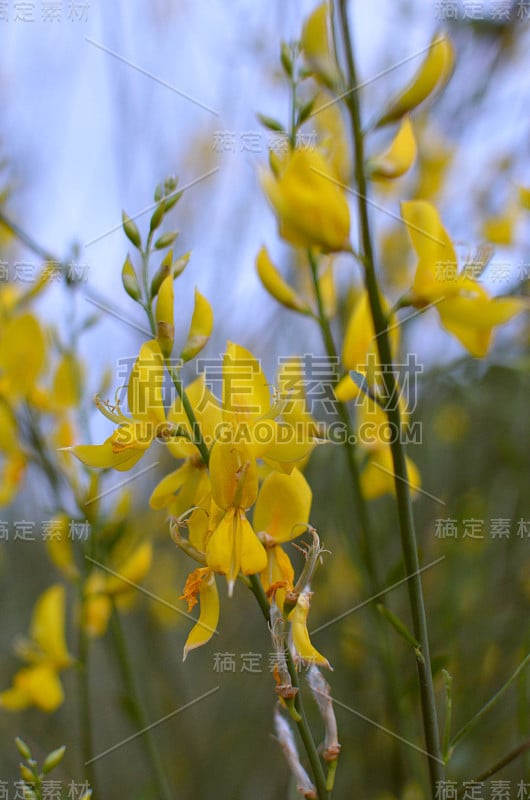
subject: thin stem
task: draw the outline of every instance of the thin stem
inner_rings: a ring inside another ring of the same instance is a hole
[[[130,709],[136,723],[143,732],[141,737],[145,745],[146,751],[150,760],[157,787],[157,795],[165,800],[172,800],[173,795],[169,785],[157,747],[147,721],[138,693],[126,642],[118,610],[113,602],[112,617],[112,631],[115,644],[116,652],[122,673],[125,688],[130,705]]]
[[[426,749],[430,755],[428,762],[432,794],[435,798],[437,783],[444,780],[444,767],[442,761],[436,705],[430,658],[429,641],[414,522],[404,449],[400,437],[396,436],[391,446],[395,480],[396,497],[403,556],[407,573],[412,576],[407,582],[414,634],[420,643],[422,659],[416,659],[419,682]],[[376,272],[367,201],[367,182],[364,170],[364,147],[353,45],[349,25],[346,0],[338,0],[339,19],[346,59],[349,92],[345,99],[351,122],[355,160],[355,175],[358,192],[358,212],[361,240],[361,250],[365,265],[365,281],[375,330],[387,397],[397,398],[397,386],[392,367],[392,356],[386,318],[382,305]],[[402,420],[398,403],[393,403],[386,414],[394,430],[402,431]]]
[[[490,768],[477,777],[474,781],[476,783],[481,783],[489,779],[490,777],[498,772],[517,758],[530,750],[530,738],[511,751],[504,757]]]
[[[296,668],[290,652],[286,649],[286,661],[293,687],[298,689],[294,703],[299,716],[297,723],[298,729],[311,766],[317,792],[318,800],[329,800],[329,793],[326,786],[326,779],[320,758],[306,717],[300,690]],[[266,622],[270,624],[270,606],[258,576],[252,574],[249,579],[250,588],[256,598]]]
[[[528,654],[514,672],[497,692],[490,699],[454,736],[450,744],[451,752],[456,746],[475,726],[481,719],[501,698],[507,690],[522,672],[530,661],[530,654]]]

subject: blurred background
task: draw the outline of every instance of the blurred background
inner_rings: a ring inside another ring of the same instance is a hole
[[[279,308],[261,287],[253,265],[263,242],[284,270],[295,270],[258,183],[258,165],[266,163],[271,143],[255,113],[288,119],[288,93],[279,68],[279,42],[295,40],[314,3],[188,2],[10,2],[0,3],[0,152],[4,212],[47,251],[78,266],[84,276],[73,291],[57,284],[39,302],[39,313],[66,336],[72,319],[100,318],[79,344],[87,366],[86,420],[92,441],[100,443],[112,428],[90,405],[106,374],[112,396],[122,361],[135,356],[143,339],[141,312],[121,290],[120,271],[129,245],[120,227],[122,208],[147,230],[155,185],[174,174],[186,190],[167,227],[180,230],[177,253],[192,251],[191,261],[178,283],[177,336],[186,335],[195,285],[211,300],[217,322],[206,356],[219,356],[228,338],[252,350],[273,380],[278,355],[322,352],[318,332],[310,321]],[[443,558],[424,575],[437,690],[443,706],[443,668],[454,680],[454,731],[458,730],[509,677],[530,649],[530,505],[528,499],[528,330],[519,318],[496,334],[496,344],[485,360],[475,361],[439,327],[437,315],[425,315],[404,327],[403,351],[416,353],[422,368],[414,417],[422,425],[422,445],[411,448],[427,493],[415,501],[422,565]],[[492,294],[522,293],[530,273],[528,217],[517,212],[517,185],[530,185],[530,56],[530,2],[417,2],[351,3],[366,124],[414,71],[434,32],[443,27],[454,42],[458,64],[449,86],[427,113],[414,116],[421,154],[414,170],[391,189],[376,189],[374,219],[384,286],[393,301],[410,285],[415,261],[397,219],[400,200],[418,197],[434,200],[464,262],[482,245],[491,257],[483,281]],[[295,796],[273,730],[273,682],[267,659],[270,648],[256,605],[240,585],[232,602],[221,593],[220,637],[180,662],[189,622],[162,603],[141,596],[124,622],[150,721],[158,719],[216,687],[220,690],[157,726],[154,734],[179,798],[270,799]],[[414,751],[354,712],[395,731],[396,719],[389,718],[374,646],[374,609],[371,603],[315,634],[315,644],[335,666],[331,681],[343,751],[337,774],[336,797],[381,798],[396,785],[425,781],[424,768]],[[314,452],[306,473],[314,492],[312,518],[330,552],[316,577],[312,624],[315,629],[365,600],[356,561],[356,514],[351,502],[343,453],[330,445]],[[0,543],[1,652],[0,687],[8,686],[18,663],[11,650],[14,637],[27,629],[35,597],[58,578],[40,541],[32,544],[11,538]],[[15,780],[18,758],[11,740],[20,733],[39,753],[65,742],[69,748],[58,779],[81,780],[75,674],[64,674],[67,703],[51,717],[32,710],[15,716],[0,712],[0,780]],[[472,780],[530,734],[530,685],[525,672],[460,747],[451,763],[455,781]],[[144,585],[176,607],[190,564],[169,540],[163,512],[151,512],[146,499],[171,462],[161,449],[147,457],[160,465],[133,484],[130,526],[156,541],[155,564]],[[120,679],[103,639],[95,642],[91,677],[97,753],[131,734]],[[141,744],[133,741],[102,758],[96,766],[102,797],[153,798]],[[408,644],[389,628],[389,640],[396,669],[399,735],[422,746],[415,664]],[[403,578],[394,502],[389,496],[369,505],[377,530],[381,589]],[[53,498],[30,474],[15,506],[0,511],[2,521],[49,519]],[[43,265],[34,252],[1,230],[1,260],[14,283]],[[337,322],[345,319],[361,275],[349,258],[336,262]],[[530,762],[521,757],[496,777],[530,782]],[[403,584],[388,595],[390,609],[408,621],[406,590]],[[234,671],[221,670],[218,653],[233,655]],[[259,670],[243,669],[251,653],[262,655]],[[320,727],[316,709],[309,707],[314,729]]]

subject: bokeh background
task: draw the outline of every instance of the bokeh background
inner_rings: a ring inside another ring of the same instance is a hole
[[[45,249],[84,268],[86,277],[73,292],[58,284],[40,302],[40,313],[65,333],[72,318],[101,317],[80,343],[87,366],[87,415],[92,441],[101,441],[111,427],[91,409],[91,398],[107,373],[115,389],[120,361],[136,355],[143,334],[101,309],[102,304],[143,325],[140,312],[121,290],[120,270],[129,245],[120,228],[122,207],[133,217],[151,205],[154,186],[171,174],[189,188],[173,214],[179,252],[194,251],[188,268],[179,281],[177,336],[187,330],[195,285],[212,301],[217,324],[207,355],[218,356],[229,337],[254,351],[272,377],[278,355],[321,351],[318,333],[309,321],[279,309],[261,287],[254,271],[254,257],[264,241],[284,268],[294,270],[258,183],[258,165],[267,161],[269,140],[256,118],[256,111],[286,119],[289,98],[279,68],[279,41],[296,39],[312,2],[154,2],[20,3],[11,0],[0,7],[0,72],[2,185],[9,193],[3,209]],[[464,724],[507,679],[530,649],[530,505],[528,499],[528,331],[520,320],[505,327],[485,361],[474,361],[427,315],[407,325],[404,349],[415,353],[423,366],[414,418],[422,424],[422,444],[413,448],[425,489],[438,500],[421,495],[415,503],[422,564],[445,558],[424,575],[437,687],[442,703],[444,667],[454,678],[454,731]],[[522,292],[530,274],[528,217],[514,215],[517,184],[530,185],[530,47],[530,3],[414,2],[351,3],[367,121],[413,72],[434,31],[447,29],[457,52],[457,67],[449,86],[428,114],[417,116],[421,161],[409,177],[375,197],[386,212],[374,213],[385,286],[397,298],[411,280],[413,263],[397,219],[400,198],[433,197],[464,258],[484,241],[496,245],[483,281],[493,293]],[[162,604],[142,597],[124,621],[149,717],[155,721],[218,685],[220,691],[156,727],[155,736],[179,798],[263,799],[291,797],[288,772],[272,733],[273,684],[266,657],[270,649],[254,600],[240,586],[232,602],[222,596],[221,635],[182,664],[181,653],[190,623]],[[318,448],[306,470],[314,492],[312,519],[329,550],[315,583],[314,628],[363,602],[355,542],[358,525],[349,490],[345,459],[337,447]],[[343,704],[391,729],[374,652],[374,604],[359,609],[315,636],[315,643],[336,667],[331,679],[333,695]],[[396,747],[411,781],[425,782],[424,770],[413,750],[345,708],[337,707],[343,753],[337,774],[336,797],[380,797],[396,783]],[[8,686],[17,663],[10,648],[15,635],[26,630],[34,600],[57,577],[42,544],[12,540],[0,542],[1,651],[0,686]],[[530,685],[525,672],[459,748],[451,765],[455,780],[471,780],[530,735]],[[60,779],[81,779],[75,675],[65,674],[67,703],[51,717],[32,710],[16,716],[0,713],[0,781],[16,778],[18,757],[11,741],[19,733],[41,753],[64,742],[69,746]],[[146,498],[169,463],[157,452],[160,467],[134,483],[130,523],[156,540],[156,559],[145,586],[176,606],[189,565],[170,542],[163,513],[150,512]],[[102,751],[132,733],[119,676],[103,639],[95,643],[92,691],[97,749]],[[149,772],[138,740],[102,758],[97,767],[103,797],[149,798]],[[390,630],[389,639],[396,665],[401,736],[422,744],[414,659],[407,644]],[[391,497],[371,503],[371,515],[377,522],[381,589],[403,578],[395,511]],[[2,521],[49,519],[52,499],[32,474],[14,507],[1,510]],[[359,273],[346,258],[337,264],[338,318],[345,317]],[[40,267],[39,258],[20,242],[4,236],[1,257],[12,274],[17,261]],[[522,757],[497,776],[511,781],[530,780],[530,762]],[[408,609],[403,585],[388,595],[390,609],[407,621]],[[263,654],[259,672],[241,671],[245,653]],[[215,653],[234,654],[235,672],[219,672]],[[457,537],[442,536],[439,519],[455,521]],[[472,519],[482,521],[482,539],[464,535]],[[149,213],[136,218],[144,230]],[[33,21],[16,17],[31,10]],[[494,520],[506,521],[496,535]]]

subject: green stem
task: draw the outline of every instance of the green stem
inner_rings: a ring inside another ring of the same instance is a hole
[[[147,721],[138,693],[126,642],[118,610],[113,602],[112,615],[112,631],[117,655],[122,673],[125,691],[130,705],[130,709],[136,723],[143,732],[141,738],[145,744],[146,752],[150,760],[157,787],[157,794],[159,798],[166,800],[172,800],[173,795],[169,785],[157,747]]]
[[[286,661],[293,687],[298,689],[295,699],[295,708],[299,716],[297,726],[311,766],[317,792],[318,800],[328,800],[329,794],[326,785],[326,779],[320,758],[306,717],[300,690],[296,668],[290,652],[286,649]],[[266,622],[270,624],[270,610],[269,603],[258,576],[253,574],[249,579],[250,588],[255,596]]]
[[[419,565],[418,552],[404,449],[399,434],[391,445],[402,550],[407,573],[411,576],[407,582],[414,634],[420,643],[422,659],[416,659],[418,673],[426,748],[429,754],[428,762],[432,794],[435,798],[436,784],[444,780],[444,768],[441,751],[434,688],[431,668],[428,631]],[[364,143],[357,87],[358,83],[348,18],[346,0],[338,0],[339,18],[346,59],[349,92],[345,99],[351,121],[353,140],[362,257],[365,263],[365,281],[375,330],[387,397],[397,398],[397,386],[392,367],[392,356],[386,318],[382,305],[375,268],[375,261],[369,219],[367,199],[367,182],[364,170]],[[394,431],[402,432],[402,421],[399,405],[395,402],[386,413]]]

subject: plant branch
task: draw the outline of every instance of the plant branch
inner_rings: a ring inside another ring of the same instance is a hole
[[[296,668],[290,652],[286,649],[286,661],[293,687],[298,689],[294,701],[295,708],[300,718],[296,723],[311,766],[319,800],[328,800],[329,794],[326,785],[326,779],[318,752],[306,717],[300,690]],[[269,603],[259,579],[258,575],[250,575],[249,580],[250,588],[256,598],[266,622],[270,625],[270,610]]]

